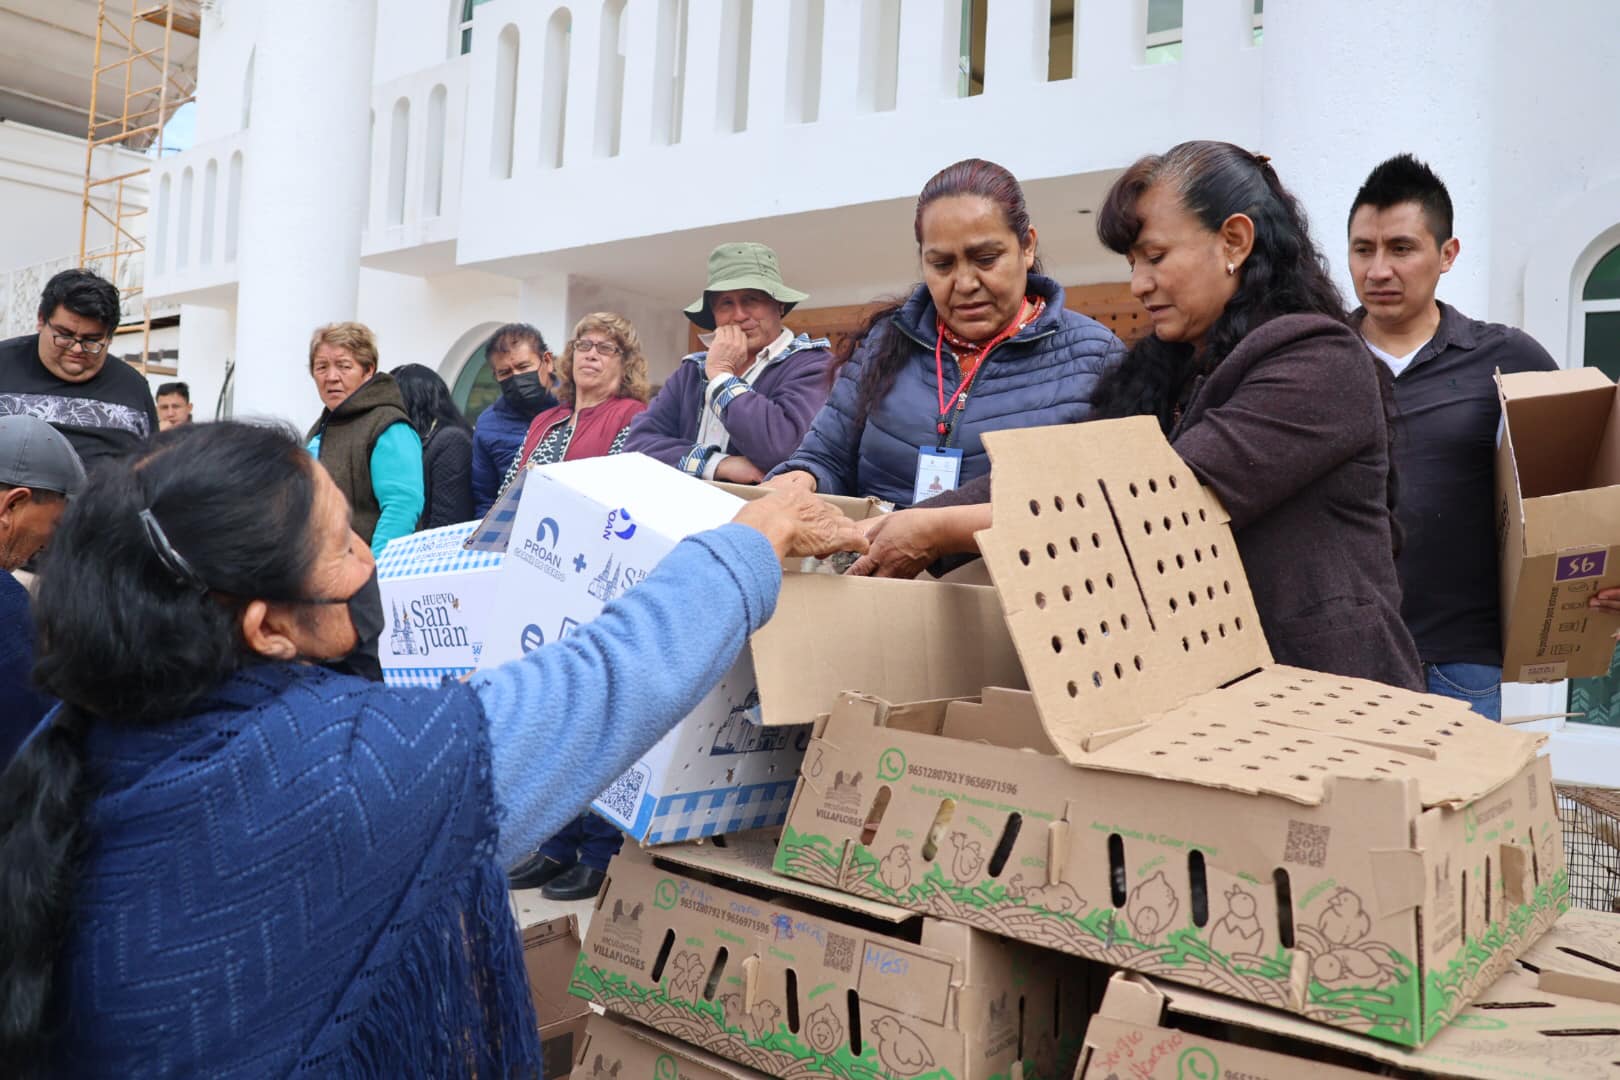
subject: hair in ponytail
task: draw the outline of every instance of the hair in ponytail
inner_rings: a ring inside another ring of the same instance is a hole
[[[69,931],[80,861],[88,842],[84,821],[94,790],[85,752],[94,725],[155,726],[176,718],[250,659],[239,634],[241,611],[253,598],[303,595],[316,549],[309,527],[316,488],[314,466],[293,433],[279,428],[230,423],[183,425],[158,436],[140,461],[102,466],[64,513],[44,560],[34,607],[37,653],[34,681],[64,704],[0,774],[0,1061],[38,1063],[48,1058],[56,961]]]

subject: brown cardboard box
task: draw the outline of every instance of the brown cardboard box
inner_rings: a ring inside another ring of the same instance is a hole
[[[1612,1080],[1620,1070],[1620,917],[1579,910],[1569,912],[1530,950],[1424,1048],[1411,1051],[1135,974],[1116,975],[1090,1027],[1076,1080],[1180,1080],[1243,1077],[1255,1080],[1289,1080],[1304,1076],[1326,1080],[1352,1080],[1372,1074],[1403,1077],[1463,1077],[1481,1080]]]
[[[631,1023],[609,1014],[592,1015],[572,1076],[576,1080],[765,1080],[766,1074],[732,1062],[638,1024]]]
[[[726,844],[624,850],[613,860],[571,989],[606,1008],[742,1064],[778,1076],[917,1077],[986,1080],[994,1077],[1068,1077],[1078,1051],[1093,968],[1035,948],[892,907],[777,878],[768,871],[773,839],[747,834]]]
[[[979,537],[1034,693],[986,690],[983,700],[898,705],[847,695],[812,739],[776,864],[779,872],[1122,967],[1135,968],[1406,1045],[1420,1045],[1539,935],[1567,903],[1568,884],[1548,767],[1534,756],[1540,737],[1490,724],[1451,700],[1272,664],[1223,512],[1146,419],[988,436],[997,463],[995,527]]]
[[[1497,375],[1503,421],[1497,447],[1498,531],[1505,679],[1527,683],[1606,675],[1610,668],[1620,616],[1590,610],[1586,602],[1600,589],[1620,585],[1620,401],[1613,384],[1596,368]]]
[[[524,927],[522,934],[524,961],[541,1037],[544,1076],[565,1076],[572,1067],[590,1012],[586,1005],[568,993],[569,979],[581,947],[576,917],[569,915]]]

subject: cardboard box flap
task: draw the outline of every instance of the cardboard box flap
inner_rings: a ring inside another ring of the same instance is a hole
[[[1540,496],[1523,503],[1523,551],[1530,556],[1608,548],[1620,541],[1620,498],[1612,497],[1613,489],[1581,490]]]
[[[720,841],[673,844],[659,847],[654,854],[660,860],[765,888],[786,895],[800,897],[852,911],[889,923],[898,924],[917,917],[913,911],[807,883],[775,874],[771,868],[777,849],[778,834],[774,829],[730,834]]]
[[[1329,779],[1412,779],[1423,806],[1462,806],[1511,780],[1534,756],[1544,737],[1495,725],[1476,716],[1459,703],[1362,680],[1325,675],[1279,666],[1189,701],[1129,736],[1087,755],[1088,766],[1258,794],[1268,794],[1315,806],[1327,797]]]
[[[1045,728],[1054,745],[1071,762],[1085,761],[1088,735],[1127,726],[1272,662],[1225,513],[1170,447],[1152,418],[1140,418],[991,433],[984,438],[995,470],[993,526],[978,538]]]
[[[818,498],[854,521],[863,521],[893,509],[892,504],[870,496],[862,498],[818,494]],[[708,481],[711,486],[745,501],[754,501],[770,493],[771,489],[754,485],[747,485],[716,481]]]
[[[1532,371],[1503,374],[1498,372],[1495,377],[1503,401],[1520,401],[1534,398],[1553,397],[1595,390],[1613,390],[1615,384],[1598,368],[1583,367],[1550,371]]]
[[[921,580],[866,580],[858,591],[846,587],[851,583],[830,574],[790,575],[771,621],[752,637],[752,655],[759,689],[762,722],[768,725],[809,723],[830,710],[839,692],[847,690],[879,694],[892,702],[975,695],[987,684],[1022,688],[1025,678],[994,589]],[[873,635],[841,633],[849,625],[884,628],[879,644],[873,646]]]
[[[539,1026],[544,1027],[574,1019],[586,1011],[581,1000],[569,995],[569,984],[581,947],[577,918],[570,914],[524,926],[521,935],[525,966]]]
[[[1614,385],[1596,368],[1584,368],[1547,372],[1528,372],[1497,376],[1498,391],[1522,498],[1528,501],[1551,495],[1584,490],[1591,486],[1601,471],[1594,468],[1614,404]]]

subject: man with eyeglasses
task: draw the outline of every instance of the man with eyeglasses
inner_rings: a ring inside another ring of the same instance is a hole
[[[120,318],[119,293],[115,286],[88,269],[67,269],[50,278],[39,304],[37,333],[0,342],[0,415],[32,415],[50,423],[68,439],[87,469],[93,469],[100,461],[134,452],[158,429],[157,409],[147,380],[131,365],[109,356],[109,347]]]

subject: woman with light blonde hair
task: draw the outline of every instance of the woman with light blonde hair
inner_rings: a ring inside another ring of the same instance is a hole
[[[530,425],[524,444],[509,467],[502,484],[503,493],[523,467],[606,455],[621,452],[631,421],[645,410],[650,395],[646,362],[639,336],[630,322],[616,313],[598,312],[580,319],[557,364],[562,383],[557,395],[562,403],[539,414]]]

